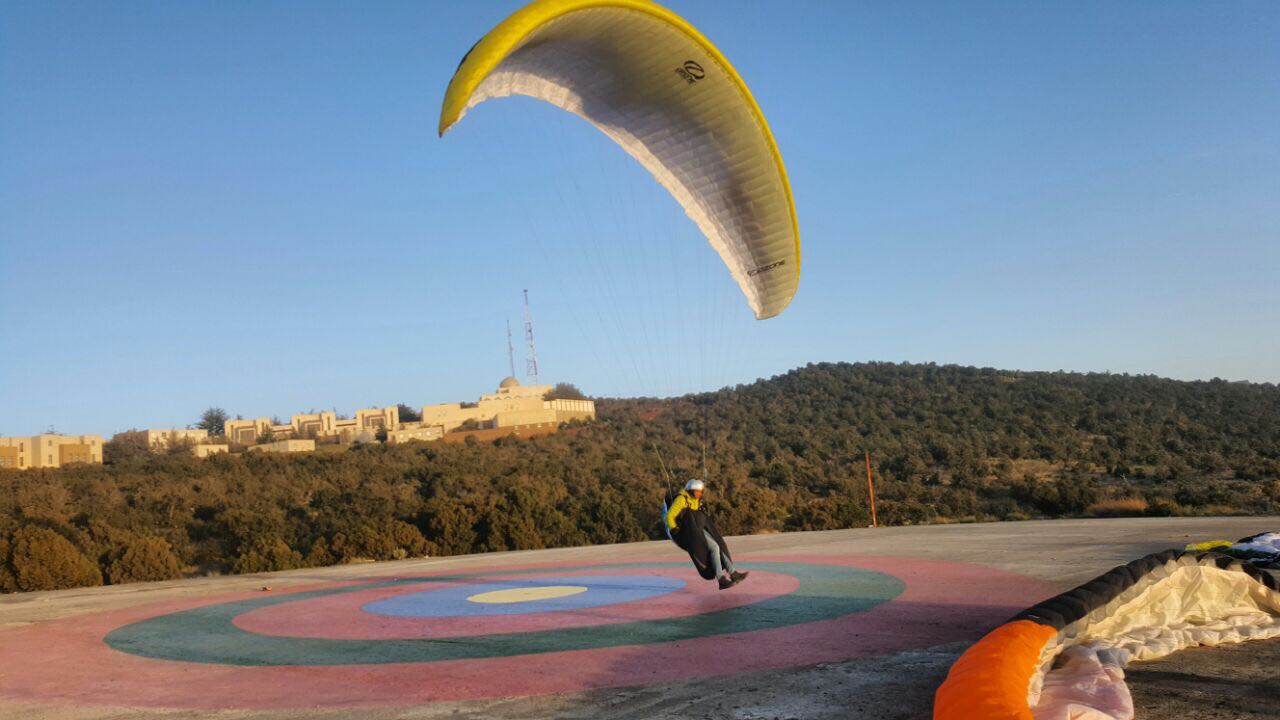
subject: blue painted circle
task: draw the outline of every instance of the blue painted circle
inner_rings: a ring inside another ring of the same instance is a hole
[[[685,587],[687,582],[676,578],[654,575],[597,575],[535,578],[462,585],[439,590],[430,590],[378,600],[362,606],[362,611],[374,614],[405,617],[499,616],[583,609],[646,599],[670,593]],[[469,601],[469,597],[487,592],[547,586],[573,586],[586,587],[587,591],[566,596],[517,602],[492,604]]]

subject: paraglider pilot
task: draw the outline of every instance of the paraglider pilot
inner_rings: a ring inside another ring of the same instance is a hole
[[[701,509],[705,485],[701,479],[689,480],[669,508],[665,519],[672,539],[682,549],[688,552],[700,575],[706,580],[717,580],[721,590],[731,587],[747,577],[748,572],[736,572],[726,543],[716,528],[713,519]]]

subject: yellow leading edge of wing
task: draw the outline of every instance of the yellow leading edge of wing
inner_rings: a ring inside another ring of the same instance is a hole
[[[695,28],[670,10],[647,0],[535,0],[506,18],[482,38],[465,57],[450,82],[443,102],[438,131],[442,137],[465,113],[476,91],[490,74],[531,35],[548,24],[578,11],[612,9],[638,12],[677,31],[704,52],[738,91],[769,149],[785,199],[790,218],[790,233],[794,240],[793,271],[786,296],[773,299],[768,309],[756,306],[757,299],[749,295],[759,319],[775,316],[789,303],[800,280],[800,249],[798,223],[791,189],[781,155],[769,126],[748,87],[724,55]],[[752,276],[770,269],[769,265],[756,265],[755,269],[744,266],[739,268],[729,267],[741,285],[744,281],[742,275]],[[723,248],[716,248],[724,257]]]

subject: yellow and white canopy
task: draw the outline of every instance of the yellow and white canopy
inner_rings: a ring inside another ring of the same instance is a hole
[[[711,42],[676,14],[647,0],[535,0],[500,23],[470,50],[451,79],[442,108],[439,130],[441,136],[471,108],[491,98],[521,95],[537,98],[584,118],[638,160],[677,200],[723,260],[759,320],[775,316],[785,309],[796,292],[800,270],[800,244],[794,203],[781,156],[764,117],[743,80]]]

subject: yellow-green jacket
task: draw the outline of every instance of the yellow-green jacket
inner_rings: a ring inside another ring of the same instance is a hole
[[[685,490],[681,490],[670,506],[666,515],[666,522],[669,529],[675,529],[677,526],[677,519],[681,512],[687,508],[695,510],[700,510],[700,501],[689,494]]]

